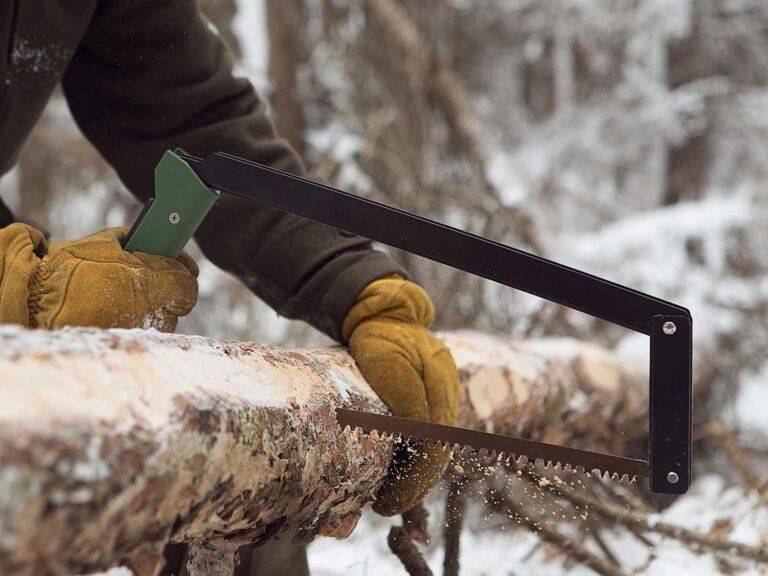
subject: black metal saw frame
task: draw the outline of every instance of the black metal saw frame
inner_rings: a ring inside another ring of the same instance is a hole
[[[681,306],[599,277],[437,222],[288,173],[224,153],[213,154],[204,159],[180,153],[205,184],[214,189],[331,226],[523,291],[640,333],[650,336],[649,450],[648,455],[650,489],[656,493],[683,494],[691,483],[692,321],[690,312]]]

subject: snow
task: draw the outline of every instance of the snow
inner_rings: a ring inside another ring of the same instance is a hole
[[[580,565],[565,565],[561,556],[553,555],[550,548],[538,545],[538,538],[524,530],[505,531],[493,526],[476,511],[469,514],[474,529],[461,532],[461,576],[529,575],[542,576],[594,576],[594,572]],[[683,527],[707,533],[715,523],[727,520],[733,524],[732,540],[762,547],[768,542],[768,513],[754,494],[745,494],[741,489],[726,487],[722,479],[715,476],[704,476],[695,482],[690,493],[657,516],[657,521],[674,523]],[[309,547],[310,568],[314,576],[400,576],[403,572],[402,566],[385,544],[389,526],[399,523],[399,519],[384,519],[366,510],[354,534],[345,541],[319,537]],[[606,543],[616,555],[626,561],[624,569],[638,571],[645,576],[715,575],[720,573],[718,559],[712,554],[697,554],[676,541],[649,535],[655,546],[649,550],[626,532],[618,530],[603,533]],[[435,574],[441,573],[444,552],[438,536],[424,551],[425,558]],[[428,503],[433,536],[439,535],[442,500],[433,496]],[[746,562],[738,573],[749,576],[765,575],[765,567]]]
[[[327,374],[331,382],[334,386],[342,402],[349,402],[352,391],[348,381],[341,375],[331,368],[327,370],[326,374]]]
[[[403,576],[403,568],[399,561],[389,550],[386,543],[386,537],[390,526],[399,523],[395,521],[383,522],[379,519],[371,517],[372,513],[366,511],[360,525],[350,538],[342,542],[322,537],[309,546],[310,569],[313,576]],[[463,531],[461,538],[461,550],[466,553],[462,558],[462,575],[490,576],[519,574],[525,558],[536,545],[536,538],[531,534],[520,532],[512,534],[486,530],[481,532]],[[435,574],[441,573],[443,551],[441,546],[429,547],[425,558]],[[537,572],[543,576],[560,574],[559,567],[553,566]],[[592,575],[587,569],[571,573],[577,576]]]
[[[314,148],[324,150],[340,165],[340,172],[337,178],[337,186],[348,189],[354,188],[360,194],[364,194],[370,191],[372,185],[369,179],[353,160],[354,156],[359,153],[362,145],[361,139],[339,123],[332,123],[321,130],[310,130],[307,134],[307,140]]]
[[[725,274],[728,235],[736,230],[745,230],[753,221],[755,199],[749,190],[737,190],[728,196],[713,196],[701,201],[683,203],[627,216],[590,233],[566,235],[559,243],[562,262],[652,294],[683,303],[691,310],[695,323],[694,337],[697,344],[707,343],[714,334],[736,330],[742,318],[722,304],[741,301],[752,301],[765,289],[762,284],[751,279],[747,281]],[[701,246],[703,265],[692,263],[686,247],[695,242]]]
[[[679,245],[681,239],[693,236],[709,235],[714,239],[719,233],[732,227],[749,223],[752,217],[752,199],[747,191],[735,191],[732,195],[725,197],[715,197],[697,202],[686,202],[630,216],[610,224],[591,234],[584,234],[574,238],[564,238],[564,244],[573,246],[572,255],[584,261],[596,260],[599,254],[599,260],[603,262],[610,261],[626,256],[627,251],[650,250],[661,255],[672,246]],[[722,252],[713,250],[713,257]]]
[[[119,330],[105,331],[77,328],[52,332],[22,329],[18,327],[0,327],[0,385],[4,401],[0,406],[0,422],[16,422],[30,427],[47,425],[45,415],[55,413],[59,422],[111,420],[130,428],[137,421],[148,428],[163,430],[171,421],[177,395],[186,393],[199,399],[201,406],[211,402],[226,402],[230,397],[257,406],[286,406],[292,397],[298,401],[306,400],[312,392],[309,386],[296,386],[292,376],[269,362],[258,362],[261,353],[257,347],[242,358],[236,357],[216,343],[201,337],[183,337],[142,330]],[[43,362],[28,353],[36,349],[51,360]],[[99,356],[99,351],[110,351],[110,360],[106,364]],[[59,388],[66,380],[68,394],[61,394]],[[148,380],[147,371],[155,376]]]
[[[233,24],[233,28],[240,42],[243,56],[238,65],[241,69],[237,71],[248,77],[258,90],[264,92],[269,88],[268,71],[269,42],[266,21],[266,9],[264,0],[237,0],[237,12]]]
[[[735,423],[742,429],[751,429],[768,433],[768,414],[767,410],[768,404],[768,363],[767,361],[759,373],[747,376],[742,379],[739,393],[734,404],[732,417]]]
[[[670,542],[659,546],[656,550],[658,556],[652,560],[644,573],[649,576],[667,576],[694,575],[719,574],[718,561],[712,556],[697,556],[690,553],[683,545],[676,542]]]

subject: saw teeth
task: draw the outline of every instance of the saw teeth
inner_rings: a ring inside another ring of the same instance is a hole
[[[617,482],[624,485],[630,485],[637,480],[637,476],[596,469],[587,472],[584,466],[539,458],[532,460],[525,455],[508,454],[494,450],[489,452],[486,448],[476,449],[471,446],[437,440],[423,440],[425,444],[432,445],[450,452],[453,459],[464,458],[473,456],[486,461],[488,466],[497,463],[507,466],[518,466],[541,470],[548,473],[560,471],[585,475],[601,481]],[[359,426],[344,425],[343,433],[354,433],[369,434],[372,439],[378,441],[387,441],[395,443],[407,443],[413,439],[403,434],[373,429],[367,432]]]
[[[437,442],[437,447],[442,450],[453,452],[454,448],[454,444],[451,443],[446,441],[440,441],[442,442]]]
[[[559,461],[537,459],[533,462],[528,461],[527,463],[530,468],[546,473],[559,472],[575,473],[588,476],[603,481],[616,482],[627,485],[634,483],[637,479],[635,475],[624,474],[596,469],[588,472],[582,465],[573,465],[569,463],[563,463]],[[521,456],[520,461],[526,458]]]
[[[508,467],[519,466],[523,466],[527,465],[527,458],[524,456],[518,456],[512,453],[506,454],[501,451],[495,459],[495,461]]]

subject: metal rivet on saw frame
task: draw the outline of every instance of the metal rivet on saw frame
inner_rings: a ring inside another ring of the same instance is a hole
[[[171,212],[169,216],[169,222],[172,224],[177,224],[181,221],[180,215],[176,212]]]
[[[676,331],[676,326],[674,322],[668,321],[664,323],[662,328],[664,333],[668,335],[673,335]]]
[[[679,477],[677,473],[673,472],[669,472],[667,475],[667,479],[670,484],[675,484],[679,481]]]

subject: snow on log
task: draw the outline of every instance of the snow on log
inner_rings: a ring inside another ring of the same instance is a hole
[[[390,441],[339,429],[333,411],[338,406],[382,412],[387,410],[362,378],[345,349],[285,349],[250,343],[223,343],[202,338],[141,331],[78,329],[48,332],[6,327],[0,329],[0,574],[53,575],[87,573],[125,563],[141,576],[152,574],[162,565],[162,549],[168,541],[195,543],[199,548],[228,551],[244,543],[264,541],[279,532],[292,533],[297,541],[307,541],[319,534],[344,538],[353,530],[362,507],[371,501],[392,457]],[[568,340],[513,341],[470,332],[442,334],[457,360],[462,376],[461,425],[621,453],[630,446],[629,436],[644,428],[646,383],[641,369],[627,366],[603,349]]]

